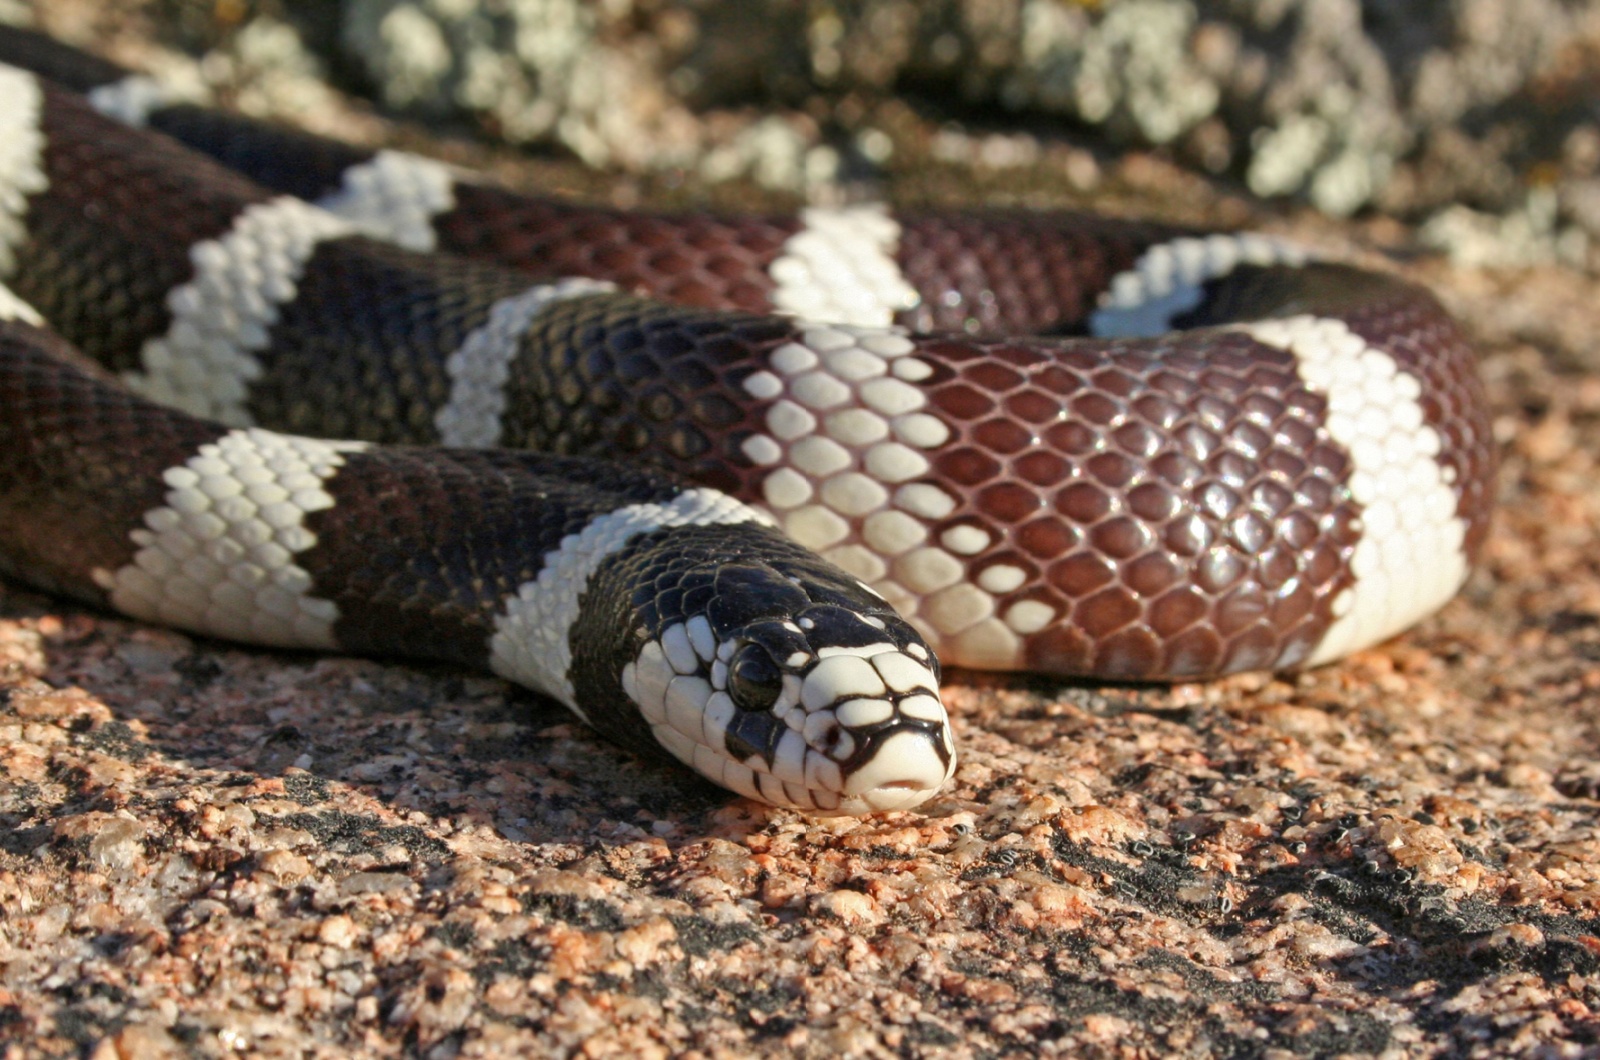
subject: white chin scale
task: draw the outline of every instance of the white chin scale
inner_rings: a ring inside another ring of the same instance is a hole
[[[905,651],[888,642],[859,647],[821,647],[816,654],[784,660],[783,688],[770,712],[785,726],[770,764],[762,754],[735,761],[727,752],[727,734],[740,714],[726,688],[729,661],[741,644],[732,640],[717,642],[703,617],[670,627],[623,669],[622,686],[648,722],[657,741],[680,760],[714,782],[759,801],[825,815],[853,815],[912,808],[927,800],[949,779],[955,764],[953,737],[925,651],[915,644]],[[872,749],[866,758],[855,757],[864,744]]]

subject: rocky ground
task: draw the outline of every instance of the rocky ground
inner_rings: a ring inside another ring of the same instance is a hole
[[[620,167],[596,178],[562,156],[528,156],[472,139],[481,111],[434,116],[436,141],[379,120],[310,74],[352,76],[361,56],[314,50],[344,31],[266,5],[169,2],[8,4],[0,14],[29,16],[118,57],[214,82],[233,100],[355,137],[420,144],[512,180],[618,201],[780,205],[865,181],[908,203],[1082,206],[1259,227],[1368,257],[1434,287],[1479,342],[1503,448],[1500,515],[1480,572],[1445,612],[1399,640],[1313,673],[1141,690],[957,673],[945,687],[963,757],[952,786],[922,812],[823,822],[754,805],[598,742],[551,704],[486,678],[357,660],[249,651],[142,626],[0,586],[0,1050],[10,1057],[522,1055],[1180,1056],[1600,1056],[1600,489],[1600,306],[1576,219],[1559,220],[1515,271],[1423,252],[1418,229],[1441,214],[1420,201],[1338,222],[1295,202],[1268,207],[1251,197],[1248,161],[1196,176],[1193,129],[1228,118],[1221,103],[1163,148],[1110,151],[1101,126],[1025,106],[1021,115],[861,88],[757,115],[663,95],[658,114],[695,131],[696,161]],[[659,21],[678,4],[609,4],[669,43]],[[608,22],[602,42],[653,71],[638,43]],[[1513,224],[1517,208],[1478,200],[1473,216],[1488,226]],[[1049,4],[1101,27],[1118,4]],[[346,19],[371,18],[408,5],[349,3]],[[839,5],[847,19],[893,5]],[[198,67],[173,57],[218,45]]]

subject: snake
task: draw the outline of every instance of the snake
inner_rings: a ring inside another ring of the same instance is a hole
[[[880,202],[809,208],[793,216],[639,212],[520,192],[422,155],[356,147],[173,97],[154,81],[26,30],[0,29],[0,431],[0,573],[143,620],[255,644],[448,661],[487,670],[555,698],[618,745],[678,761],[737,794],[816,814],[859,814],[921,806],[953,776],[957,753],[939,688],[945,666],[1145,683],[1317,666],[1392,637],[1443,605],[1464,584],[1488,530],[1496,455],[1471,344],[1430,292],[1386,273],[1326,259],[1278,237],[1068,212],[894,210]]]

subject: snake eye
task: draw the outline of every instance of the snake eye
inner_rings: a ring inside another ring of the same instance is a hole
[[[735,654],[729,667],[728,690],[736,706],[743,711],[763,711],[772,707],[782,689],[782,676],[778,667],[766,650],[755,644],[746,644]]]

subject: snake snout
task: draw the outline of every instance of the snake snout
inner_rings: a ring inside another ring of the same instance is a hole
[[[840,812],[882,812],[915,808],[935,794],[953,772],[956,763],[947,723],[938,727],[899,727],[868,743],[866,759],[846,775]]]
[[[805,672],[800,699],[806,711],[805,732],[809,746],[824,761],[807,770],[808,778],[825,790],[811,793],[819,808],[836,813],[861,813],[913,808],[935,793],[952,774],[956,760],[948,717],[938,694],[938,680],[930,657],[887,642],[857,646],[819,648],[817,661]]]

